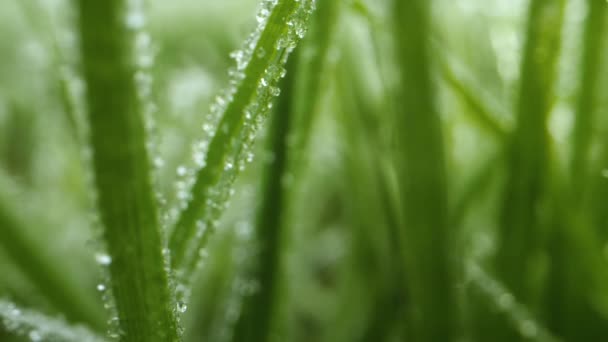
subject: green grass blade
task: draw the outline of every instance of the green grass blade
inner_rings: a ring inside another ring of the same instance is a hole
[[[550,327],[568,341],[600,339],[607,334],[606,316],[597,310],[594,299],[597,288],[603,289],[605,282],[604,268],[600,266],[606,258],[598,232],[593,223],[601,227],[605,221],[589,219],[595,209],[595,213],[604,213],[603,199],[593,198],[595,192],[604,187],[605,179],[599,170],[590,171],[591,147],[594,136],[594,127],[598,122],[596,115],[600,94],[601,77],[606,66],[603,57],[605,46],[606,23],[608,12],[608,5],[605,1],[589,0],[587,4],[587,14],[581,37],[582,45],[582,58],[579,68],[580,87],[575,102],[575,119],[571,137],[569,168],[568,177],[562,177],[559,189],[552,195],[557,214],[552,215],[552,231],[549,249],[551,256],[551,266],[547,285],[545,314]],[[570,319],[575,316],[582,318],[576,322]],[[595,208],[586,206],[592,202]]]
[[[233,178],[229,176],[226,184],[218,186],[226,172],[237,173],[241,167],[234,165],[241,162],[235,155],[242,154],[243,150],[250,149],[251,139],[255,135],[256,127],[262,121],[271,105],[272,98],[277,95],[276,84],[284,74],[283,66],[290,52],[305,32],[309,15],[314,5],[312,0],[281,0],[277,1],[267,1],[263,11],[270,11],[266,19],[248,43],[245,49],[237,53],[237,76],[228,92],[229,96],[218,100],[225,105],[218,128],[210,142],[204,165],[198,171],[188,200],[175,225],[169,241],[172,265],[177,270],[179,279],[187,282],[196,266],[199,259],[199,251],[205,244],[214,228]],[[208,227],[203,232],[199,231],[201,226]]]
[[[274,316],[280,266],[281,243],[283,235],[284,197],[283,180],[285,176],[287,166],[288,150],[287,141],[293,116],[293,78],[291,65],[296,64],[290,59],[287,76],[281,83],[282,94],[278,100],[278,105],[274,111],[269,130],[267,151],[274,157],[265,161],[263,180],[259,197],[261,202],[257,210],[255,222],[255,246],[256,256],[251,273],[252,280],[256,282],[258,289],[252,295],[245,297],[240,317],[235,327],[233,342],[242,341],[263,342],[268,340]]]
[[[417,341],[452,341],[454,328],[454,290],[449,260],[449,237],[445,166],[443,142],[440,121],[435,105],[430,72],[429,53],[430,24],[429,19],[430,4],[424,0],[401,1],[395,0],[393,4],[394,26],[394,36],[401,69],[400,82],[397,96],[400,101],[396,121],[398,125],[398,156],[400,173],[401,205],[404,226],[401,233],[404,248],[410,318],[413,339]]]
[[[100,216],[104,229],[103,234],[111,260],[109,271],[111,279],[111,289],[115,299],[119,322],[118,333],[123,341],[179,341],[170,289],[162,251],[162,244],[155,200],[151,182],[143,112],[135,79],[136,68],[134,57],[133,34],[131,30],[143,20],[141,12],[129,12],[125,1],[119,0],[98,1],[80,0],[78,6],[81,55],[87,89],[87,102],[93,157],[93,164]]]
[[[8,331],[13,334],[24,337],[33,342],[42,341],[88,342],[102,342],[106,340],[85,328],[81,326],[71,326],[61,319],[49,317],[37,312],[20,308],[9,302],[0,299],[0,321],[2,326]]]
[[[295,126],[299,128],[294,132],[293,150],[296,154],[295,159],[302,160],[306,150],[320,101],[327,85],[328,59],[329,52],[331,51],[337,23],[339,9],[341,5],[341,1],[325,0],[318,0],[316,10],[311,20],[310,30],[303,42],[299,54],[299,65],[296,69],[296,91],[298,96],[294,98],[294,105],[296,109]]]
[[[548,161],[548,138],[546,120],[552,105],[552,94],[556,65],[560,49],[564,1],[544,0],[533,0],[530,5],[526,40],[520,72],[521,76],[518,102],[516,108],[516,126],[512,136],[508,152],[507,181],[500,220],[499,247],[496,259],[497,272],[512,292],[527,303],[530,295],[526,277],[530,265],[530,258],[539,242],[541,220],[538,209],[543,199],[547,174],[549,170]]]
[[[12,260],[31,281],[45,298],[46,297],[56,310],[63,313],[69,321],[86,323],[100,331],[103,326],[103,319],[100,310],[96,310],[94,302],[68,278],[64,277],[63,270],[59,268],[62,262],[50,256],[45,252],[45,248],[27,233],[26,226],[31,223],[22,215],[18,215],[19,211],[14,204],[24,200],[14,184],[8,179],[8,175],[0,174],[0,243]]]
[[[525,40],[520,68],[520,77],[516,111],[515,126],[506,146],[506,184],[502,194],[497,236],[497,250],[493,261],[497,278],[503,283],[509,291],[533,312],[538,310],[538,290],[543,287],[542,280],[543,274],[539,270],[542,255],[543,233],[547,223],[543,220],[541,208],[546,204],[550,168],[547,118],[552,106],[552,101],[555,72],[561,45],[561,34],[565,1],[541,0],[532,0],[529,5]],[[511,341],[518,338],[519,332],[488,308],[478,307],[476,313],[476,319],[484,323],[475,332],[477,338],[481,340]]]
[[[26,0],[24,1],[19,1],[18,5],[31,26],[35,29],[36,33],[41,39],[41,41],[51,53],[54,70],[54,77],[56,80],[56,88],[57,96],[62,106],[63,112],[71,134],[77,142],[82,142],[82,114],[78,109],[77,98],[72,88],[74,81],[69,73],[73,70],[68,71],[66,53],[61,49],[61,45],[57,36],[57,30],[49,13],[47,8],[37,0]]]
[[[452,89],[471,110],[466,112],[479,127],[494,137],[500,142],[506,141],[508,131],[496,118],[496,114],[492,107],[482,100],[490,96],[481,96],[476,94],[483,94],[480,88],[473,86],[471,82],[462,77],[449,62],[446,57],[440,63],[441,74],[446,82]]]
[[[453,208],[450,214],[450,223],[456,228],[461,228],[464,219],[468,212],[473,206],[474,202],[480,198],[486,191],[496,177],[497,169],[497,165],[502,165],[503,163],[502,156],[497,156],[483,162],[473,174],[470,179],[466,184],[462,192],[457,199],[454,200]]]
[[[520,337],[536,341],[551,342],[558,342],[561,340],[556,337],[534,317],[525,304],[518,302],[516,297],[501,283],[492,277],[479,266],[472,262],[467,265],[466,278],[471,287],[475,288],[484,298],[488,305],[496,307],[501,314],[505,316],[504,319],[519,333]]]
[[[608,5],[603,0],[588,0],[588,14],[586,19],[583,40],[584,44],[583,51],[580,82],[581,86],[576,103],[575,119],[572,137],[572,148],[570,166],[572,185],[572,189],[576,198],[580,197],[587,170],[589,150],[592,135],[588,133],[593,130],[593,119],[599,91],[598,87],[601,75],[600,71],[603,42],[605,38],[605,25]]]

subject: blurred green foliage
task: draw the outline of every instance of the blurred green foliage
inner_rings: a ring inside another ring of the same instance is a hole
[[[205,257],[181,322],[185,341],[603,341],[608,335],[608,146],[608,24],[608,3],[604,0],[319,0],[306,37],[292,55],[267,127],[260,132],[254,159],[237,179],[229,206],[204,250]],[[94,206],[86,118],[81,109],[84,101],[74,3],[66,0],[8,0],[0,4],[0,276],[0,298],[105,334],[107,313],[95,285],[109,281],[94,260],[101,247],[99,221]],[[216,94],[227,85],[230,56],[255,26],[257,0],[146,0],[147,25],[156,57],[152,71],[155,126],[151,132],[157,164],[153,171],[161,215],[167,215],[180,203],[176,184],[178,169],[192,160],[191,144],[198,138]],[[5,325],[0,332],[0,341],[24,340]]]

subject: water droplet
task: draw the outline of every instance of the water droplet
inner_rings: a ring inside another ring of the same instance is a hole
[[[256,19],[259,24],[264,24],[269,16],[270,14],[270,13],[269,9],[265,8],[262,8],[258,13],[256,16]]]
[[[131,29],[139,29],[143,27],[145,23],[145,18],[142,12],[140,11],[132,11],[128,13],[126,21],[127,26]]]
[[[227,171],[232,170],[234,166],[232,162],[226,162],[225,167],[224,165],[224,170]]]
[[[178,301],[177,304],[177,310],[181,313],[185,313],[187,310],[187,304],[181,301]]]
[[[103,253],[98,253],[95,255],[95,259],[98,264],[104,266],[110,265],[112,261],[112,257],[107,254]]]
[[[162,168],[160,167],[164,166],[164,160],[160,157],[155,157],[153,161],[153,165],[157,168]]]
[[[275,97],[279,96],[280,94],[280,88],[276,87],[271,87],[270,90],[271,95]]]
[[[183,166],[179,166],[177,169],[177,175],[181,177],[186,175],[187,173],[187,168]]]
[[[97,290],[101,292],[105,291],[106,290],[106,286],[103,284],[98,284],[96,287]]]

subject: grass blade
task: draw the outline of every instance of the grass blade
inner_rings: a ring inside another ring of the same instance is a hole
[[[397,95],[401,102],[397,112],[399,156],[400,184],[402,201],[401,206],[404,225],[401,234],[404,248],[410,317],[412,339],[419,341],[452,341],[454,324],[453,311],[454,297],[451,270],[449,262],[449,237],[445,166],[442,135],[439,117],[435,107],[431,81],[429,57],[429,45],[430,29],[429,18],[430,4],[424,0],[401,1],[395,0],[393,4],[394,32],[397,54],[401,66],[400,83]]]
[[[277,285],[280,268],[281,241],[283,234],[284,193],[283,180],[286,172],[288,153],[287,139],[289,134],[293,113],[293,85],[292,68],[288,67],[288,75],[281,83],[282,94],[279,99],[270,124],[267,149],[274,157],[266,161],[260,195],[261,202],[257,210],[255,224],[255,252],[256,257],[251,274],[252,280],[256,282],[258,289],[251,295],[244,298],[241,315],[235,327],[233,341],[240,341],[263,342],[268,340],[272,325]],[[294,60],[290,60],[289,65],[294,65]]]
[[[141,12],[128,12],[126,1],[119,0],[97,1],[79,0],[78,5],[81,54],[87,91],[87,102],[99,212],[104,229],[103,233],[109,254],[112,258],[109,268],[112,292],[116,301],[121,341],[179,341],[174,310],[162,253],[162,245],[155,199],[151,182],[142,106],[135,80],[136,67],[133,54],[132,29],[140,24],[143,19]]]
[[[561,34],[565,1],[541,0],[531,0],[528,9],[528,19],[522,59],[520,66],[520,82],[516,107],[515,127],[506,146],[506,182],[501,201],[500,215],[498,219],[497,250],[493,261],[497,277],[515,297],[519,299],[532,312],[536,312],[537,296],[538,291],[542,286],[542,274],[539,269],[543,236],[543,229],[547,223],[543,220],[541,208],[546,203],[548,188],[548,177],[550,169],[547,117],[551,109],[555,72],[561,44]],[[483,328],[475,331],[476,337],[481,340],[511,341],[518,338],[519,332],[486,308],[481,307],[476,309],[477,320],[484,321]]]
[[[482,99],[490,97],[488,95],[484,96],[475,95],[478,93],[483,93],[479,87],[475,87],[472,83],[460,75],[454,67],[450,65],[447,56],[440,63],[441,73],[445,81],[471,110],[465,112],[471,115],[472,120],[482,129],[502,143],[506,138],[508,131],[496,118],[496,109],[492,110],[494,106],[484,103]]]
[[[607,6],[605,1],[597,0],[588,0],[588,15],[586,21],[583,40],[584,44],[581,70],[582,74],[580,81],[581,86],[576,104],[576,110],[574,126],[572,134],[572,148],[570,166],[572,183],[572,189],[575,193],[575,197],[579,197],[583,188],[581,182],[586,179],[589,149],[591,141],[591,133],[593,126],[593,119],[599,91],[598,87],[601,73],[599,71],[603,45],[607,12]]]
[[[26,227],[28,222],[12,204],[24,200],[14,184],[9,180],[8,176],[0,172],[0,243],[21,271],[25,274],[42,294],[47,298],[54,308],[66,315],[67,319],[72,322],[84,322],[97,329],[102,329],[103,318],[100,313],[95,307],[96,303],[67,278],[63,276],[63,271],[57,267],[63,263],[44,252],[45,248],[37,243],[35,239],[28,235]]]
[[[106,340],[81,326],[71,326],[60,319],[48,317],[38,312],[22,309],[11,303],[0,299],[0,322],[10,333],[28,338],[31,342],[44,341],[83,342],[101,342]]]
[[[505,315],[507,320],[519,333],[521,337],[537,341],[550,342],[559,342],[560,340],[538,322],[529,311],[526,305],[516,301],[516,298],[505,286],[485,272],[482,268],[477,265],[471,263],[467,265],[467,281],[469,281],[471,286],[478,290],[488,303],[498,308],[499,311]]]
[[[541,220],[537,209],[543,198],[545,180],[548,170],[548,141],[546,119],[550,110],[556,63],[560,49],[564,1],[533,0],[530,5],[526,40],[521,68],[521,78],[517,108],[516,126],[511,139],[508,154],[507,182],[500,222],[500,243],[496,259],[497,272],[512,292],[526,303],[529,299],[529,289],[526,284],[526,277],[521,275],[529,270],[530,257],[538,244]]]
[[[322,96],[327,85],[328,57],[331,50],[335,34],[339,10],[341,5],[341,1],[319,0],[316,11],[311,19],[310,29],[299,50],[299,64],[295,71],[297,74],[295,78],[295,90],[298,96],[294,98],[294,103],[296,114],[294,126],[299,128],[293,132],[294,136],[293,149],[296,154],[295,159],[303,162],[311,132]]]
[[[245,49],[235,54],[237,61],[236,77],[226,97],[218,99],[224,106],[218,128],[209,144],[205,161],[198,171],[188,200],[175,225],[169,241],[169,247],[172,253],[171,262],[181,281],[188,281],[199,259],[199,251],[205,244],[213,229],[224,202],[233,177],[228,177],[227,183],[216,188],[227,171],[235,173],[241,168],[234,165],[241,160],[236,160],[235,156],[250,148],[251,139],[255,135],[256,127],[263,119],[271,105],[272,98],[277,95],[276,83],[285,75],[283,67],[290,52],[305,32],[309,14],[314,6],[314,0],[267,0],[261,12],[263,20],[261,25],[248,42]],[[200,227],[210,227],[202,232]],[[233,150],[234,144],[241,146]]]

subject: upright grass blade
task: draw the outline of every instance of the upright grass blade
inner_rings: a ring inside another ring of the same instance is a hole
[[[111,289],[116,301],[119,334],[122,341],[179,341],[175,316],[164,259],[156,205],[150,177],[150,171],[142,107],[135,81],[136,70],[133,53],[132,34],[127,24],[138,25],[141,20],[142,13],[128,13],[126,1],[120,0],[97,1],[89,0],[79,0],[78,6],[81,55],[87,90],[88,119],[90,127],[96,190],[101,221],[104,227],[103,234],[111,260],[109,271],[111,278]]]
[[[66,67],[67,58],[65,52],[61,50],[61,45],[59,41],[56,27],[54,27],[52,19],[46,8],[38,1],[32,0],[18,1],[18,4],[22,12],[29,22],[30,25],[35,28],[42,41],[51,53],[57,92],[69,130],[76,142],[82,142],[82,113],[78,109],[77,100],[72,85],[73,81]]]
[[[234,159],[248,148],[256,132],[256,126],[263,120],[271,105],[272,98],[278,94],[277,83],[285,74],[283,67],[289,54],[305,33],[309,15],[314,7],[314,0],[266,0],[259,16],[260,26],[247,43],[245,49],[236,53],[237,65],[236,75],[225,98],[220,98],[217,107],[224,107],[218,127],[208,146],[206,158],[196,175],[190,196],[174,227],[170,237],[171,263],[176,270],[181,281],[188,281],[200,257],[199,252],[206,242],[214,228],[227,193],[231,185],[232,179],[220,188],[216,189],[226,171],[237,172],[242,168],[233,165],[242,161]]]
[[[588,1],[589,11],[584,43],[596,46],[585,46],[583,57],[583,72],[581,82],[585,81],[590,84],[582,84],[578,99],[577,114],[573,136],[573,147],[580,145],[579,150],[573,150],[573,164],[575,156],[579,159],[578,164],[572,166],[572,172],[579,172],[579,177],[587,176],[589,180],[588,185],[579,179],[572,179],[573,190],[578,185],[583,186],[586,191],[585,206],[592,217],[593,223],[603,239],[608,238],[608,231],[606,223],[608,219],[608,214],[603,205],[608,197],[608,185],[606,171],[608,163],[608,148],[606,144],[608,140],[602,136],[598,141],[602,143],[598,149],[596,163],[589,171],[585,165],[578,165],[589,159],[589,134],[585,135],[584,129],[590,129],[605,123],[604,121],[594,120],[594,111],[606,111],[605,107],[596,107],[600,99],[601,92],[606,90],[598,89],[601,84],[606,85],[606,72],[608,68],[606,61],[606,49],[608,45],[605,38],[608,30],[606,26],[608,4],[600,1]],[[587,172],[586,176],[583,172]]]
[[[597,223],[604,225],[601,221],[593,222],[593,208],[588,207],[590,197],[599,203],[597,212],[601,213],[605,211],[602,200],[593,198],[594,192],[603,187],[606,181],[598,170],[594,176],[590,169],[590,150],[591,142],[594,138],[593,131],[600,92],[601,77],[607,65],[602,57],[607,46],[605,38],[608,3],[600,0],[587,0],[587,15],[582,36],[582,56],[579,79],[580,86],[575,105],[575,119],[571,139],[572,143],[568,176],[563,178],[556,194],[552,196],[558,211],[552,218],[553,230],[549,246],[552,261],[545,294],[546,307],[545,312],[549,326],[567,341],[602,339],[608,332],[607,319],[594,305],[597,288],[603,293],[605,274],[603,265],[605,258],[598,232],[592,224]],[[581,317],[575,322],[570,317]]]
[[[0,321],[2,326],[9,332],[16,335],[24,337],[33,342],[44,341],[83,342],[102,342],[106,340],[101,337],[81,326],[71,326],[61,319],[49,317],[34,311],[22,309],[18,307],[14,304],[0,299]]]
[[[19,211],[13,203],[19,203],[24,199],[6,175],[0,172],[0,243],[19,268],[31,281],[44,297],[48,299],[55,309],[64,314],[69,321],[74,322],[86,323],[100,331],[103,326],[103,318],[100,311],[95,309],[95,303],[68,278],[64,277],[60,267],[61,261],[46,254],[45,248],[29,235],[26,228],[29,223],[23,215],[18,215]]]
[[[298,95],[294,98],[295,114],[295,126],[299,128],[293,132],[294,136],[293,140],[295,159],[302,162],[304,157],[320,101],[327,83],[328,56],[331,49],[336,30],[341,2],[332,0],[318,0],[317,8],[311,20],[310,29],[299,50],[300,55],[298,59],[299,65],[296,69],[295,88]]]
[[[330,340],[386,341],[404,326],[403,315],[406,301],[402,248],[399,238],[399,211],[387,174],[392,166],[386,133],[390,124],[384,115],[384,104],[376,103],[373,96],[369,96],[367,72],[359,61],[361,42],[361,37],[356,35],[342,52],[342,57],[338,65],[337,89],[341,103],[341,115],[338,119],[345,144],[344,189],[344,205],[352,232],[351,264],[354,269],[344,283],[344,289],[340,294],[344,299],[336,318],[336,328]],[[357,289],[365,292],[365,299],[353,301],[353,297],[359,294]],[[363,323],[354,330],[352,320],[359,318]],[[358,283],[354,287],[351,282]]]
[[[540,245],[542,219],[540,210],[545,193],[547,175],[549,171],[548,162],[548,141],[546,120],[550,110],[556,63],[560,49],[564,1],[544,0],[532,0],[530,4],[526,39],[520,73],[521,77],[516,109],[516,126],[511,138],[508,155],[507,181],[500,218],[499,245],[496,258],[496,266],[499,276],[513,293],[525,303],[530,303],[530,281],[532,261]]]
[[[596,101],[598,97],[600,76],[602,50],[606,45],[601,43],[605,40],[605,29],[608,11],[606,2],[601,0],[587,0],[588,14],[585,23],[583,42],[583,52],[581,68],[580,88],[577,99],[574,126],[572,134],[572,147],[570,163],[570,168],[572,183],[572,190],[575,202],[580,198],[584,189],[584,181],[586,177],[591,136],[590,132],[592,132]]]
[[[287,167],[288,151],[287,142],[293,116],[294,78],[292,74],[294,62],[293,58],[289,63],[287,76],[281,83],[282,94],[279,98],[278,105],[274,110],[269,130],[267,151],[274,156],[265,161],[264,172],[260,195],[261,202],[256,212],[254,246],[256,259],[253,263],[251,274],[252,280],[256,282],[258,289],[252,295],[245,297],[240,316],[237,322],[233,336],[233,342],[243,341],[264,342],[269,340],[275,310],[281,261],[281,243],[283,236],[284,190],[283,186]]]
[[[519,91],[516,106],[516,120],[514,130],[509,138],[506,154],[506,184],[502,195],[497,238],[498,242],[496,254],[493,261],[497,277],[513,295],[533,312],[538,310],[538,291],[543,287],[541,267],[544,230],[547,226],[545,209],[547,205],[548,184],[550,172],[548,135],[547,130],[547,117],[551,109],[556,64],[560,51],[564,1],[544,0],[532,0],[529,5],[527,26],[520,71]],[[487,308],[477,308],[477,321],[482,322],[474,332],[479,340],[511,341],[519,339],[519,332]]]
[[[397,156],[400,170],[401,210],[403,216],[402,241],[404,252],[408,292],[410,325],[412,338],[417,341],[448,341],[453,339],[454,325],[454,293],[452,267],[450,263],[448,217],[444,152],[439,116],[435,108],[435,101],[432,89],[429,58],[430,27],[429,20],[430,3],[424,0],[399,1],[395,0],[393,4],[394,36],[400,71],[398,95],[400,102],[396,118],[397,128]]]

